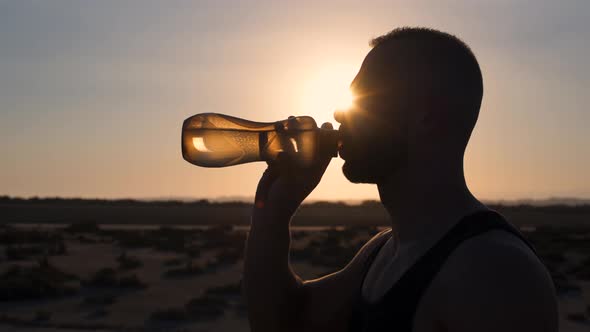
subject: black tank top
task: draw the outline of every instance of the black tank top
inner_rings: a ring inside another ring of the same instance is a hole
[[[477,212],[463,218],[405,272],[402,276],[377,303],[369,303],[365,301],[359,288],[356,301],[353,310],[350,325],[350,332],[378,332],[383,331],[412,332],[414,316],[420,300],[424,292],[451,253],[465,240],[493,229],[500,229],[508,231],[521,239],[536,253],[534,248],[515,227],[508,223],[503,216],[496,212],[491,210]],[[382,241],[366,260],[363,281],[370,266],[382,246],[386,241]]]

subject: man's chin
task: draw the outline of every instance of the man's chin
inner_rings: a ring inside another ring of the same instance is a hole
[[[378,182],[375,174],[368,169],[364,167],[359,168],[355,166],[348,161],[346,161],[342,167],[342,171],[344,175],[350,182],[355,183],[361,183],[374,184]]]

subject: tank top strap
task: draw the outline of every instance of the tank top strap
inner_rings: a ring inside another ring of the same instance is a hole
[[[501,229],[513,234],[519,238],[536,254],[536,250],[515,227],[508,223],[502,215],[491,209],[474,213],[463,218],[456,224],[432,247],[413,265],[403,275],[398,281],[380,301],[368,306],[381,306],[395,310],[396,316],[406,321],[405,325],[411,328],[413,317],[423,294],[452,252],[464,241],[470,238],[494,229]],[[399,331],[406,331],[404,328]]]
[[[350,331],[361,331],[366,332],[389,331],[395,327],[395,331],[406,332],[411,332],[413,328],[413,320],[420,300],[426,290],[447,259],[462,242],[470,238],[494,229],[504,230],[518,237],[537,255],[535,248],[524,237],[517,228],[513,226],[498,212],[491,210],[484,210],[465,216],[452,227],[444,236],[410,267],[385,295],[381,300],[375,303],[369,303],[365,302],[359,292],[358,300],[354,305],[351,320]],[[385,241],[382,242],[369,257],[366,266],[365,274]]]

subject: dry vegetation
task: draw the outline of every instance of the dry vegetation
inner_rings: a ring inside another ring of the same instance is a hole
[[[0,323],[20,327],[44,327],[85,329],[190,330],[197,327],[213,330],[247,331],[246,310],[240,294],[240,275],[245,232],[224,223],[209,227],[183,229],[178,227],[162,226],[122,229],[103,225],[82,217],[80,222],[65,225],[45,226],[4,224],[0,228]],[[525,234],[535,246],[551,274],[559,294],[563,320],[562,331],[573,331],[577,328],[587,329],[590,323],[590,207],[548,207],[542,208],[517,206],[501,211],[519,226],[526,226]],[[316,214],[312,218],[331,220],[339,219],[350,227],[329,227],[322,230],[294,230],[291,258],[296,270],[307,279],[340,269],[377,230],[374,224],[360,226],[355,220],[365,213],[370,220],[381,213],[373,203],[367,202],[363,206],[352,208],[342,204],[319,203],[302,209],[298,215]],[[189,204],[158,203],[155,210],[147,203],[94,201],[41,202],[11,201],[12,207],[5,209],[6,200],[0,200],[2,220],[9,222],[15,205],[28,206],[28,213],[38,222],[43,219],[39,214],[77,204],[78,213],[88,207],[93,214],[99,209],[123,211],[128,223],[139,223],[133,210],[170,211],[180,208],[210,210],[203,215],[192,216],[201,222],[219,210],[217,205],[204,202]],[[246,209],[241,202],[226,206],[230,220],[237,209]],[[58,222],[62,219],[48,213],[44,218]],[[113,212],[97,213],[101,220]],[[553,225],[546,223],[552,217]]]

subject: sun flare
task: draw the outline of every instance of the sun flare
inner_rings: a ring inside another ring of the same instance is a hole
[[[351,107],[354,101],[354,97],[349,87],[350,83],[356,73],[357,68],[355,66],[333,65],[325,66],[311,73],[304,84],[304,90],[302,94],[302,113],[322,120],[333,121],[332,114],[337,110],[345,110]]]

